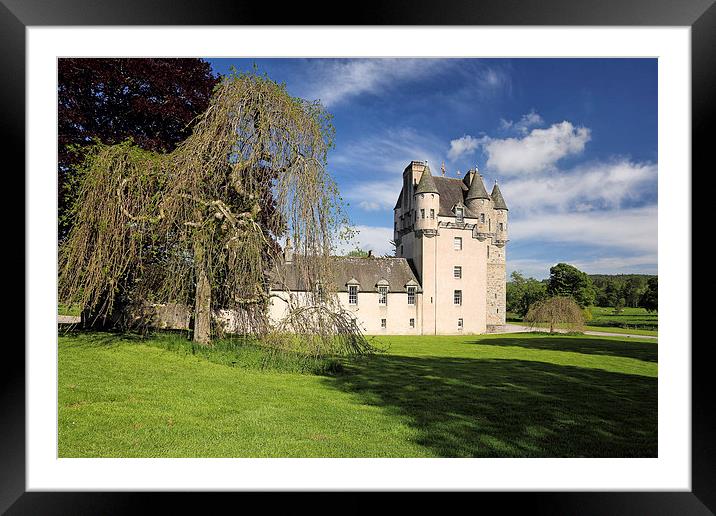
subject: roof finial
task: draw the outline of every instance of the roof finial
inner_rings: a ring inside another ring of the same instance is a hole
[[[461,173],[459,169],[458,169],[456,173],[457,176],[460,176]]]
[[[442,175],[444,178],[446,171],[445,162],[443,160],[441,168]]]

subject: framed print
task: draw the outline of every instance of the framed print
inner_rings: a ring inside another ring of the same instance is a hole
[[[461,491],[550,514],[712,513],[716,508],[708,349],[692,340],[692,171],[706,167],[707,128],[714,124],[716,9],[710,1],[605,4],[568,1],[366,5],[345,19],[233,2],[110,3],[67,0],[53,4],[2,0],[4,137],[8,154],[18,154],[26,172],[26,349],[6,348],[0,509],[9,513],[131,512],[168,491]]]

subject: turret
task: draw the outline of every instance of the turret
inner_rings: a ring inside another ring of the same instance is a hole
[[[437,230],[440,198],[435,182],[428,165],[426,163],[425,168],[415,189],[414,197],[415,215],[415,228],[417,231],[426,230]]]
[[[403,224],[401,219],[402,203],[402,189],[394,208],[394,233],[393,240],[398,243],[402,234],[401,232],[403,229]]]
[[[494,229],[495,233],[494,241],[495,245],[504,246],[508,239],[507,236],[508,209],[497,183],[496,182],[490,195],[492,201],[495,217],[495,225]]]
[[[489,196],[485,188],[482,177],[477,170],[468,172],[470,179],[469,188],[465,196],[465,203],[472,217],[477,218],[477,225],[475,229],[476,236],[480,240],[484,240],[489,234],[493,232],[492,222],[493,214],[492,204]]]

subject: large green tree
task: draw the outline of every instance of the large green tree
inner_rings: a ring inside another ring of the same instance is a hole
[[[580,307],[584,308],[594,304],[596,297],[596,293],[591,280],[588,275],[570,264],[563,263],[560,263],[550,268],[550,276],[547,287],[547,293],[550,297],[561,296],[565,296],[572,297]]]
[[[506,286],[506,298],[508,311],[516,313],[523,317],[527,315],[531,306],[546,297],[546,284],[534,278],[527,278],[518,271],[513,271],[511,275],[511,279]]]
[[[120,143],[130,138],[139,149],[165,153],[173,150],[190,135],[197,116],[206,111],[212,91],[219,79],[212,74],[210,65],[201,59],[187,58],[59,58],[58,63],[58,199],[59,239],[64,239],[71,226],[69,208],[77,192],[76,188],[78,181],[75,171],[85,158],[87,149],[96,142],[110,145]]]
[[[640,302],[640,306],[644,308],[650,312],[654,312],[658,311],[658,278],[654,277],[649,279],[647,283],[647,288],[641,297]]]

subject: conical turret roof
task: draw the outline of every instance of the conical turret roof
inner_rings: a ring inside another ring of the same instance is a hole
[[[491,193],[491,197],[495,209],[508,210],[505,201],[496,182]]]
[[[490,199],[483,182],[482,177],[479,173],[476,172],[472,180],[468,191],[465,198],[466,201],[473,199]]]
[[[439,193],[429,167],[427,164],[415,191],[415,194],[428,193]]]

